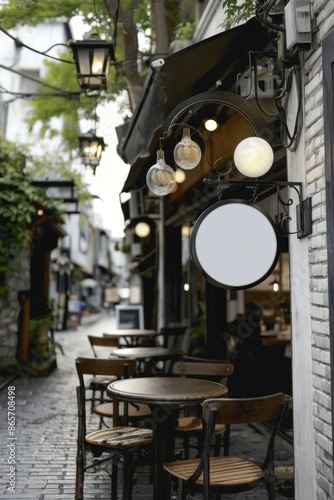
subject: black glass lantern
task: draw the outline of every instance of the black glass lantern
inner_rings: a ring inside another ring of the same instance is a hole
[[[76,66],[78,82],[81,88],[85,91],[86,95],[98,95],[102,89],[106,89],[107,85],[107,77],[109,70],[111,60],[114,60],[114,53],[113,44],[110,42],[104,41],[96,34],[92,34],[89,38],[79,41],[70,43],[73,53]]]
[[[104,138],[96,136],[96,134],[92,130],[84,134],[83,134],[78,137],[79,141],[80,155],[83,159],[84,165],[92,167],[95,174],[95,168],[99,165],[102,153],[105,148]]]

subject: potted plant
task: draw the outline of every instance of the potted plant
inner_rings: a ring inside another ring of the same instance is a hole
[[[55,323],[57,315],[57,311],[51,307],[50,307],[46,315],[29,320],[29,343],[28,366],[30,368],[39,375],[46,376],[57,367],[56,356],[57,348],[63,355],[64,353],[61,344],[55,340],[53,335]]]

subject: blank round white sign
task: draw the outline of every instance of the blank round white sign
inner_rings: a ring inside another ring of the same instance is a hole
[[[231,289],[242,289],[254,286],[264,280],[272,271],[276,264],[278,256],[278,243],[274,224],[271,218],[257,205],[250,205],[244,200],[224,200],[214,205],[205,211],[196,222],[191,239],[191,251],[195,264],[206,279],[216,286]]]

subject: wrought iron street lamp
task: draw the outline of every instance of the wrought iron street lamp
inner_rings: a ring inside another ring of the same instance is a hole
[[[88,96],[95,96],[100,94],[100,91],[107,88],[107,76],[109,72],[110,64],[111,60],[114,60],[114,52],[113,43],[101,39],[99,35],[93,34],[86,39],[70,43],[70,46],[73,52],[77,73],[78,83]]]
[[[96,169],[100,162],[102,153],[104,151],[105,147],[104,139],[102,137],[98,137],[92,129],[88,133],[83,134],[78,137],[79,141],[80,155],[83,159],[83,161],[86,166],[90,166],[93,170],[94,174]]]

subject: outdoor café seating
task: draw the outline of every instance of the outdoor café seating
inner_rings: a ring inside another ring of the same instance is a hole
[[[105,358],[109,357],[112,348],[117,348],[119,345],[118,339],[112,338],[105,338],[100,336],[94,335],[88,335],[87,337],[89,341],[91,347],[95,358]],[[117,378],[114,376],[93,376],[89,381],[87,389],[92,391],[91,404],[91,409],[92,413],[96,402],[104,403],[104,396],[107,385]],[[97,392],[99,393],[99,397],[95,397]]]
[[[138,374],[142,376],[154,376],[152,375],[163,376],[168,375],[171,368],[174,362],[181,359],[185,353],[185,350],[174,348],[168,348],[160,346],[154,346],[152,347],[137,347],[116,349],[113,354],[126,359],[136,359],[138,364]],[[169,366],[165,366],[167,361],[170,363]]]
[[[122,364],[121,360],[116,360],[88,358],[76,358],[76,366],[80,384],[77,388],[78,423],[75,500],[82,500],[83,498],[85,472],[107,461],[112,460],[111,487],[111,500],[117,500],[117,487],[118,465],[121,458],[123,462],[123,500],[132,500],[132,493],[133,475],[137,465],[141,462],[143,447],[150,449],[153,441],[152,430],[142,427],[129,426],[127,418],[128,412],[127,407],[131,405],[123,403],[123,411],[120,410],[118,401],[113,401],[113,427],[87,432],[86,409],[86,393],[84,381],[84,375],[102,375],[111,373],[118,373]],[[131,376],[133,367],[125,369],[126,376]],[[88,452],[91,452],[92,457],[88,459]],[[134,367],[133,363],[128,363]],[[114,370],[116,365],[118,370]],[[123,425],[119,425],[121,420]]]
[[[86,390],[87,386],[85,381],[86,375],[95,376],[102,376],[113,381],[125,378],[133,377],[137,376],[137,364],[135,359],[110,359],[88,358],[77,358],[76,363],[77,374],[79,378],[80,386]],[[148,406],[143,404],[133,404],[127,405],[115,403],[108,398],[109,402],[104,402],[93,406],[93,413],[100,417],[100,429],[104,425],[110,428],[110,423],[106,424],[105,419],[107,418],[112,420],[112,425],[124,425],[126,421],[135,424],[145,417],[149,416],[151,412]],[[86,398],[86,401],[92,401],[92,398]]]
[[[187,352],[188,346],[187,344],[189,341],[187,334],[187,327],[182,325],[178,325],[176,326],[166,326],[161,328],[159,333],[158,342],[162,347],[166,348],[181,349]],[[172,367],[172,360],[164,360],[163,362],[155,366],[156,373],[161,374],[170,372]]]
[[[228,391],[224,385],[214,381],[188,377],[162,376],[149,376],[124,379],[113,382],[107,387],[107,394],[114,399],[125,402],[145,403],[149,405],[152,411],[152,422],[154,453],[153,474],[153,500],[167,500],[168,486],[166,481],[167,475],[164,470],[164,463],[171,461],[175,458],[175,447],[174,430],[177,424],[179,406],[184,404],[195,405],[200,403],[209,398],[218,398],[226,396]]]
[[[95,358],[107,358],[111,353],[113,348],[119,348],[119,339],[111,337],[100,336],[96,335],[88,335],[87,337],[89,341],[91,347]]]
[[[169,473],[171,481],[176,479],[181,485],[180,500],[186,500],[189,494],[199,491],[203,494],[203,500],[209,500],[211,494],[232,494],[253,489],[262,481],[266,487],[269,500],[274,500],[275,496],[274,459],[274,453],[275,439],[291,398],[282,393],[277,393],[271,395],[253,398],[242,398],[238,399],[224,398],[219,399],[215,398],[205,400],[203,405],[204,430],[205,428],[203,451],[200,458],[172,461],[164,464],[165,470]],[[209,456],[216,426],[223,424],[232,426],[239,424],[257,424],[261,422],[272,423],[271,431],[269,435],[267,451],[260,466],[243,456]]]
[[[212,363],[211,361],[193,362],[179,361],[174,363],[172,370],[172,375],[201,378],[221,382],[227,385],[227,379],[233,373],[234,367],[230,362],[224,361]],[[183,438],[184,454],[185,459],[189,458],[190,437],[196,437],[198,454],[199,456],[202,446],[202,442],[203,430],[201,405],[186,405],[182,407],[186,416],[179,416],[178,421],[178,425],[175,430],[175,436]],[[229,437],[229,428],[223,423],[216,425],[214,432],[216,438],[215,443],[215,448],[218,454],[221,445],[222,435],[224,443],[224,453],[228,455]]]

